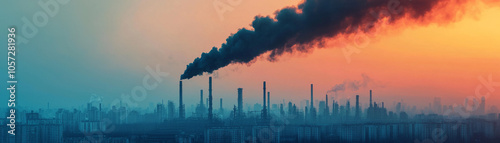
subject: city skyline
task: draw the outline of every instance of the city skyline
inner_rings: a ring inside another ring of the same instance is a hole
[[[209,98],[203,98],[203,89],[199,93],[199,101],[194,112],[186,112],[182,99],[177,102],[178,106],[170,100],[156,104],[153,112],[131,108],[121,102],[110,109],[104,109],[98,99],[88,103],[85,108],[77,109],[50,108],[27,111],[18,109],[17,116],[17,126],[23,130],[31,130],[31,132],[17,132],[16,140],[20,140],[32,142],[77,142],[82,140],[88,140],[101,142],[158,141],[172,141],[181,142],[185,140],[193,142],[266,142],[270,140],[274,142],[327,142],[336,141],[345,142],[360,141],[364,142],[411,141],[417,142],[426,140],[443,141],[460,141],[469,142],[473,140],[487,142],[492,142],[498,139],[494,136],[500,132],[496,123],[500,121],[500,114],[498,110],[493,113],[485,112],[486,102],[484,97],[477,102],[466,100],[464,104],[468,106],[442,104],[440,97],[435,97],[424,110],[418,110],[416,106],[408,105],[404,102],[399,102],[393,107],[388,107],[386,102],[378,100],[376,93],[369,89],[369,103],[366,107],[360,104],[359,94],[354,101],[347,100],[343,103],[334,99],[330,100],[326,94],[324,100],[314,93],[314,84],[310,84],[310,100],[295,102],[282,100],[276,104],[269,100],[271,95],[266,81],[262,81],[263,100],[252,105],[244,102],[245,96],[243,87],[237,89],[238,100],[230,102],[234,107],[227,109],[222,107],[223,101],[228,101],[220,98],[219,108],[211,108],[213,103],[209,100],[212,89],[212,77],[208,81],[209,88]],[[179,100],[183,95],[183,82],[179,80]],[[0,136],[0,141],[10,140],[15,137]],[[33,136],[32,132],[36,132],[40,137]],[[266,136],[256,135],[255,131]],[[235,136],[230,139],[226,136]],[[40,132],[46,130],[51,132]]]
[[[211,94],[210,89],[208,98],[203,98],[203,90],[200,90],[198,104],[190,104],[186,106],[181,99],[177,102],[170,100],[163,100],[152,104],[154,109],[146,109],[139,107],[130,106],[126,102],[122,101],[112,106],[102,106],[102,99],[96,98],[78,108],[51,108],[48,102],[46,108],[39,108],[39,110],[73,109],[81,110],[90,108],[87,106],[94,106],[108,111],[114,108],[119,108],[124,107],[132,111],[137,111],[145,113],[156,112],[159,105],[166,107],[166,103],[171,103],[178,107],[174,109],[177,118],[184,118],[201,117],[197,112],[203,112],[205,118],[209,118],[210,111],[214,115],[222,109],[226,111],[232,111],[234,106],[244,112],[263,112],[264,105],[267,108],[265,112],[276,111],[281,106],[288,109],[293,107],[289,107],[288,103],[293,103],[300,112],[318,112],[315,114],[323,114],[328,106],[328,113],[331,114],[336,106],[342,106],[349,110],[350,116],[360,118],[362,113],[366,119],[367,115],[366,110],[373,107],[378,103],[378,107],[388,108],[387,112],[400,112],[404,111],[411,115],[422,114],[444,114],[445,110],[451,113],[457,112],[450,108],[460,107],[465,108],[466,104],[470,109],[462,111],[476,115],[485,115],[491,113],[496,113],[500,112],[495,104],[485,104],[485,97],[475,98],[466,98],[462,104],[443,104],[440,97],[435,97],[428,102],[428,106],[420,106],[414,105],[403,100],[390,102],[381,100],[372,95],[372,89],[367,95],[359,94],[354,96],[354,99],[337,99],[333,97],[328,98],[328,93],[322,100],[321,95],[316,95],[316,100],[312,100],[314,96],[313,84],[310,84],[310,98],[293,102],[295,101],[283,99],[274,99],[270,101],[270,91],[267,87],[266,81],[263,81],[263,93],[264,91],[263,101],[259,102],[242,102],[247,100],[244,92],[244,88],[237,88],[235,94],[238,100],[234,101],[225,100],[227,105],[224,108],[222,104],[222,97],[214,97],[214,99],[220,99],[220,102],[211,103],[209,99]],[[185,96],[181,93],[185,90],[182,85],[183,81],[179,81],[179,97]],[[212,78],[209,76],[209,87],[212,85]],[[359,96],[367,98],[364,100],[360,99]],[[31,109],[20,109],[24,111],[28,111]],[[256,110],[257,106],[263,109]],[[210,109],[209,106],[218,107]],[[199,106],[203,106],[200,111]],[[348,106],[352,103],[353,106]],[[313,108],[306,109],[312,106]]]

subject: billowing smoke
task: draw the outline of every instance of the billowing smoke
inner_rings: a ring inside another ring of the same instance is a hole
[[[413,23],[427,23],[449,21],[454,21],[458,17],[456,13],[465,13],[469,3],[473,3],[477,0],[307,0],[295,7],[286,7],[276,12],[274,17],[264,16],[256,16],[251,25],[253,29],[242,28],[227,38],[220,48],[214,47],[207,53],[203,53],[191,63],[187,65],[187,67],[180,79],[188,79],[198,75],[202,75],[204,72],[211,73],[216,70],[231,64],[237,63],[248,64],[257,57],[265,53],[269,52],[268,61],[274,61],[279,56],[284,53],[301,52],[306,52],[315,47],[323,47],[325,39],[333,38],[340,35],[347,35],[359,33],[367,33],[372,31],[377,28],[377,23],[383,20],[390,25],[402,20],[409,20]],[[483,0],[490,2],[491,0]]]
[[[347,90],[352,91],[357,91],[361,88],[364,88],[368,86],[366,85],[373,83],[373,81],[371,78],[364,74],[362,74],[362,80],[346,80],[342,82],[344,83],[338,84],[337,84],[329,90],[328,89],[327,93],[333,92],[334,93],[340,92],[343,92]]]

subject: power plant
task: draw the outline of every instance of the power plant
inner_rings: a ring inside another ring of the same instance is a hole
[[[195,140],[199,142],[227,142],[230,137],[232,142],[239,141],[245,142],[244,134],[252,137],[256,143],[261,131],[265,133],[270,125],[284,123],[273,119],[280,118],[289,118],[283,131],[287,133],[275,137],[275,140],[292,140],[292,142],[334,142],[339,141],[368,142],[383,142],[395,137],[394,134],[400,134],[403,130],[407,136],[400,136],[399,139],[409,141],[417,136],[412,134],[428,134],[428,131],[435,128],[431,126],[427,129],[427,124],[435,125],[433,121],[437,116],[430,116],[428,120],[425,114],[415,115],[416,111],[408,112],[409,108],[397,109],[398,113],[387,110],[383,102],[373,102],[372,89],[369,93],[369,107],[362,109],[360,102],[360,95],[356,95],[355,105],[351,105],[351,99],[344,100],[340,98],[329,102],[329,94],[325,95],[324,102],[321,98],[314,108],[314,85],[310,83],[310,99],[300,101],[306,105],[297,107],[292,101],[288,102],[288,113],[285,113],[285,101],[276,108],[272,108],[270,100],[270,92],[267,88],[266,80],[263,84],[263,94],[262,107],[260,102],[254,104],[254,110],[247,104],[248,111],[243,113],[243,88],[237,88],[237,102],[232,105],[232,111],[223,108],[223,96],[218,97],[220,101],[219,108],[214,115],[213,108],[212,77],[209,77],[209,96],[204,105],[203,89],[199,91],[199,103],[194,113],[186,116],[186,112],[191,113],[191,108],[186,111],[183,99],[183,83],[179,80],[179,106],[177,111],[173,102],[168,101],[168,111],[162,103],[157,106],[154,114],[149,115],[155,118],[140,118],[136,113],[128,115],[132,119],[123,121],[119,118],[115,118],[116,122],[128,127],[137,122],[133,120],[142,120],[149,123],[169,123],[164,126],[156,126],[162,124],[154,124],[150,128],[157,128],[161,134],[149,133],[151,143],[159,138],[168,139],[172,142],[176,142],[175,138],[179,140]],[[88,112],[92,115],[102,111],[102,107],[94,108],[89,103]],[[127,108],[120,106],[118,113],[125,112]],[[321,135],[340,134],[341,136],[332,137]],[[387,123],[390,127],[395,126],[397,130],[388,129]],[[435,102],[435,106],[441,106],[441,102]],[[445,124],[451,126],[456,123],[450,122]],[[492,118],[493,114],[488,114],[488,118]],[[206,112],[208,103],[208,119]],[[388,134],[380,134],[376,132],[384,132]],[[226,100],[227,105],[233,104]],[[412,113],[416,118],[411,119]],[[379,139],[380,135],[386,139]],[[413,120],[419,123],[408,122]],[[465,124],[472,125],[471,121]],[[493,129],[488,132],[493,133]],[[472,135],[465,132],[468,136]],[[257,95],[257,99],[261,98]],[[184,136],[187,132],[188,136]]]

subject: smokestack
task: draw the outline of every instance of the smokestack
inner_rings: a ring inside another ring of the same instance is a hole
[[[263,103],[262,118],[264,119],[268,118],[267,117],[266,100],[266,83],[264,80],[263,85]]]
[[[370,107],[373,107],[372,100],[372,90],[370,90]]]
[[[359,118],[360,114],[359,98],[359,95],[356,95],[356,105],[355,109],[356,107],[355,115],[356,119]]]
[[[238,116],[239,116],[241,115],[243,111],[242,112],[243,108],[243,100],[242,102],[243,98],[242,91],[243,89],[242,88],[238,88]]]
[[[213,111],[212,104],[212,77],[209,77],[209,107],[208,111],[209,109],[208,113],[209,111],[208,116],[209,120],[212,120],[213,118],[213,114],[212,109]]]
[[[325,100],[326,104],[326,108],[328,109],[328,95],[326,94]]]
[[[224,99],[220,98],[220,109],[222,112],[223,108],[223,100]]]
[[[325,101],[326,103],[324,111],[325,111],[325,116],[327,116],[327,118],[330,114],[328,103],[328,96],[326,93],[325,97]]]
[[[179,81],[179,118],[183,119],[185,117],[184,110],[182,90],[182,81]]]

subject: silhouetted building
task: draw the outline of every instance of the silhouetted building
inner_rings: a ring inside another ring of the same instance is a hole
[[[40,117],[39,113],[34,113],[32,110],[31,113],[26,113],[26,124],[17,124],[15,141],[22,143],[36,143],[40,142],[43,143],[47,142],[54,143],[62,142],[63,136],[63,127],[60,120],[56,119],[45,119]]]

